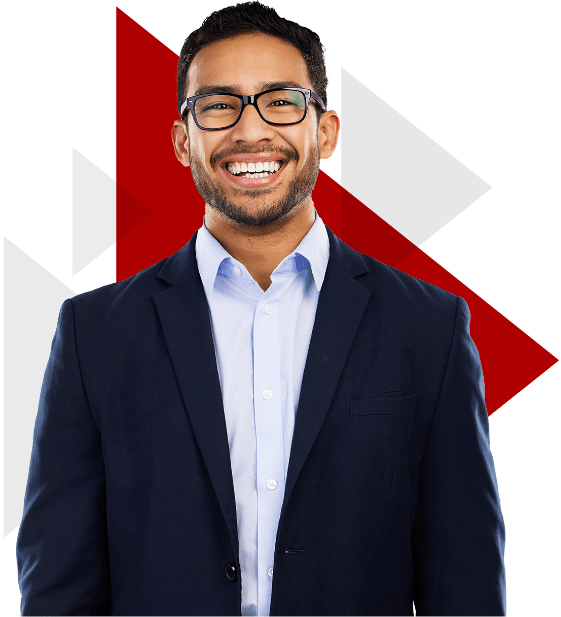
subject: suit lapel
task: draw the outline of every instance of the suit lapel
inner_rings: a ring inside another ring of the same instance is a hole
[[[157,276],[173,286],[153,295],[162,326],[165,339],[192,427],[194,432],[236,550],[239,555],[235,497],[227,432],[207,300],[197,267],[195,248],[196,233],[183,248],[168,258]]]
[[[195,248],[196,232],[186,245],[167,259],[157,277],[173,286],[153,295],[161,322],[165,339],[189,417],[235,547],[239,552],[235,498],[226,425],[207,301],[197,266]],[[369,270],[362,257],[334,235],[327,226],[330,243],[330,256],[320,294],[303,377],[292,443],[284,497],[279,524],[282,520],[289,497],[324,421],[371,292],[353,279]]]
[[[330,242],[330,257],[319,297],[314,324],[306,361],[294,429],[283,503],[279,521],[280,526],[291,493],[299,474],[321,428],[332,400],[358,327],[368,302],[371,292],[353,279],[369,270],[361,255],[346,245],[326,226]]]

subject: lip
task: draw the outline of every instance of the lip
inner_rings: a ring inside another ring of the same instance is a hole
[[[261,161],[282,160],[283,163],[280,169],[275,173],[267,177],[259,178],[248,178],[240,176],[234,176],[224,166],[220,166],[220,173],[224,174],[231,183],[237,186],[245,188],[259,188],[270,185],[277,181],[279,176],[281,175],[288,164],[286,160],[282,159],[277,156],[273,158],[248,159],[234,158],[228,159],[228,162],[235,161]]]

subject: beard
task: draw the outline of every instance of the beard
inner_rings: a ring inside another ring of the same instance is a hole
[[[199,160],[190,155],[189,160],[193,179],[199,193],[208,205],[238,224],[253,227],[261,227],[269,225],[281,219],[304,203],[310,197],[319,172],[320,158],[319,146],[317,143],[309,148],[307,162],[298,175],[290,181],[284,196],[271,202],[267,199],[267,195],[273,192],[276,188],[251,189],[233,188],[234,195],[239,196],[241,202],[253,207],[248,208],[228,200],[222,189],[210,177]],[[276,146],[261,149],[256,152],[269,152],[281,153],[289,159],[284,164],[290,161],[298,162],[299,156],[295,149]],[[215,166],[219,157],[222,161],[233,154],[246,153],[255,153],[255,150],[233,148],[210,157],[211,168]]]

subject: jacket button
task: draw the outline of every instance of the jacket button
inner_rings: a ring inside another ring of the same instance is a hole
[[[237,576],[236,567],[229,563],[225,566],[225,571],[227,576],[229,580],[233,581],[236,580]]]

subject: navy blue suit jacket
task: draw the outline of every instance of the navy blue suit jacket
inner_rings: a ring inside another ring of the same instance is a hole
[[[413,615],[413,600],[419,615],[505,615],[504,528],[489,437],[483,378],[478,353],[469,333],[469,311],[465,300],[352,250],[329,230],[330,257],[320,296],[303,379],[276,542],[270,615]],[[194,236],[180,251],[129,278],[76,296],[63,302],[41,392],[22,520],[16,543],[23,615],[241,615],[241,585],[235,501],[227,434],[207,303],[197,267]]]

